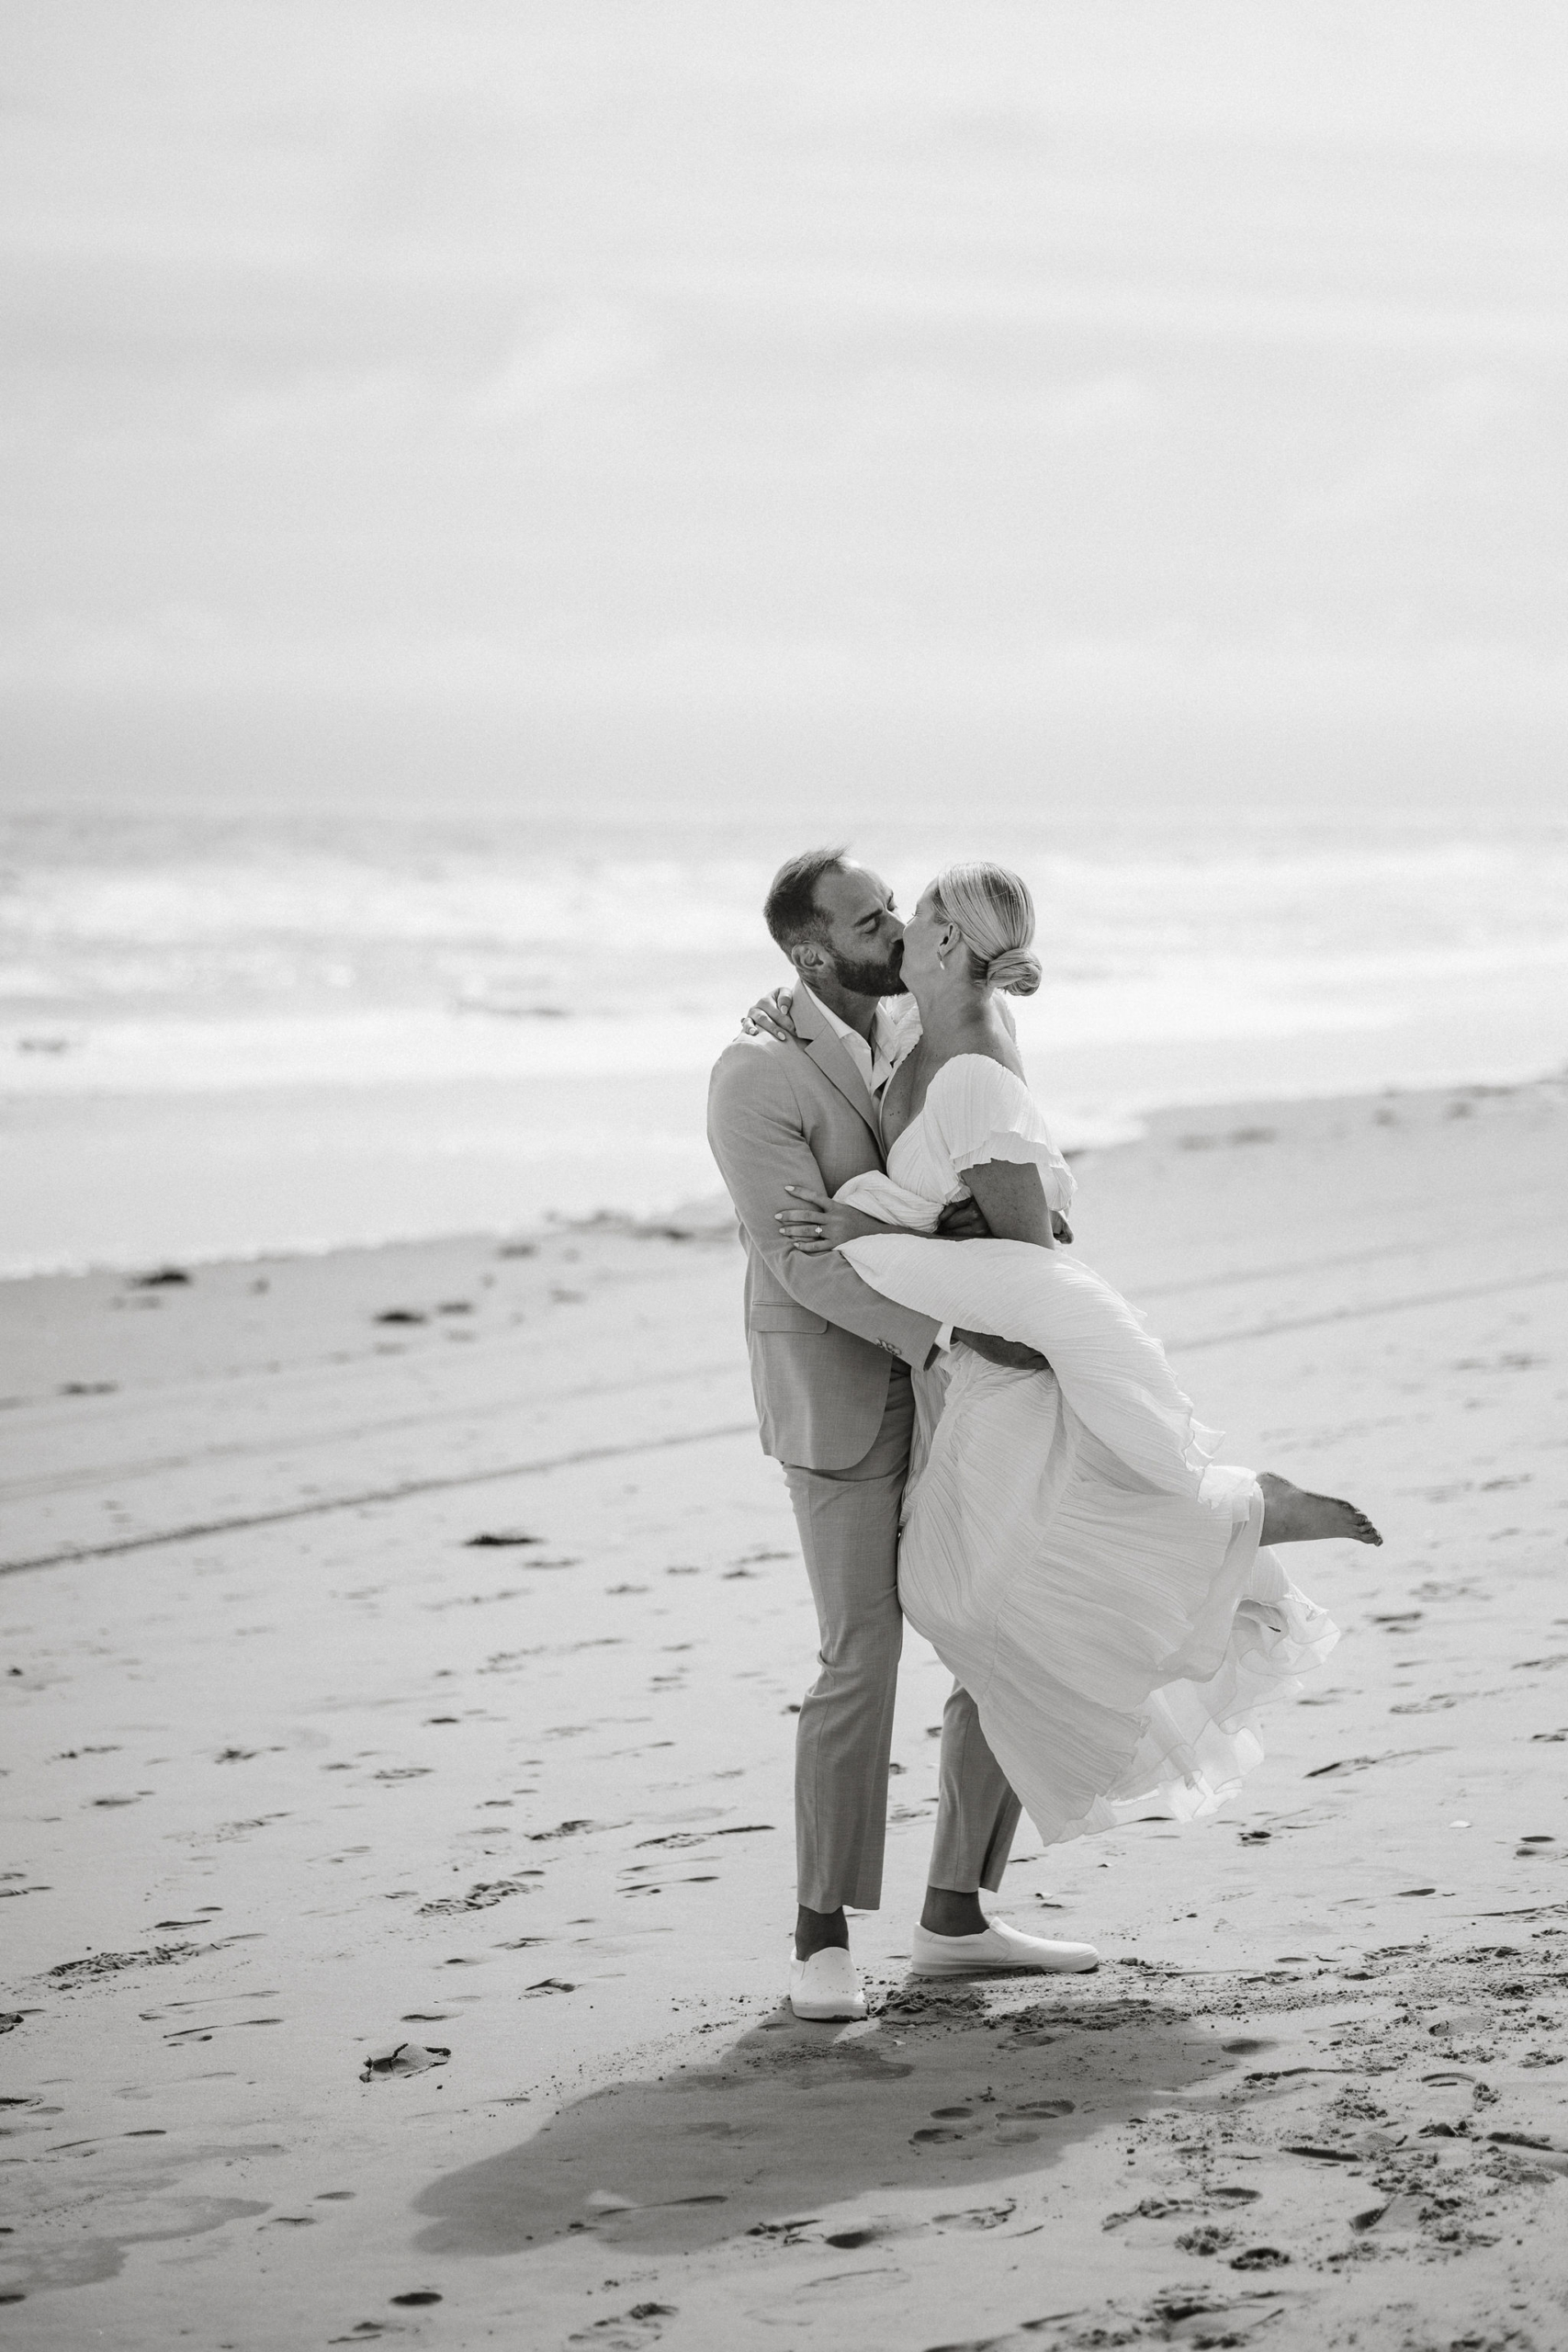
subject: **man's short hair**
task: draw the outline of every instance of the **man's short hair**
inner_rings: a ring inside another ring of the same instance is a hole
[[[817,904],[817,888],[824,874],[846,870],[847,847],[813,849],[786,862],[774,876],[764,903],[764,917],[772,937],[787,956],[794,947],[808,941],[826,941],[830,926]]]

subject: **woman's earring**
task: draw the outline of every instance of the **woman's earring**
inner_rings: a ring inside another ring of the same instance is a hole
[[[939,952],[937,959],[940,967],[945,969],[946,957]]]

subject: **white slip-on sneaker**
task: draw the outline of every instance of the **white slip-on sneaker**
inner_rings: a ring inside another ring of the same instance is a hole
[[[867,2006],[857,1971],[848,1950],[836,1946],[823,1948],[803,1962],[791,1952],[789,1973],[789,2004],[795,2017],[809,2021],[863,2020],[867,2016]]]
[[[919,1976],[953,1976],[996,1973],[1085,1973],[1098,1968],[1100,1957],[1095,1946],[1085,1943],[1051,1940],[1026,1935],[1000,1919],[992,1919],[983,1933],[964,1936],[942,1936],[916,1926],[913,1936],[911,1973]]]

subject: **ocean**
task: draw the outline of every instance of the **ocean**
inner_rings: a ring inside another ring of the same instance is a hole
[[[785,812],[695,820],[650,812],[609,830],[573,815],[153,814],[84,807],[7,818],[0,831],[0,1120],[7,1168],[4,1273],[296,1250],[479,1230],[510,1232],[555,1217],[662,1211],[718,1190],[702,1128],[706,1070],[753,997],[785,976],[759,915],[770,872],[809,837]],[[1023,871],[1036,897],[1044,987],[1016,1009],[1029,1068],[1065,1148],[1129,1137],[1156,1106],[1524,1080],[1568,1062],[1568,825],[1548,814],[1480,809],[1379,817],[1351,810],[955,818],[930,806],[855,824],[853,847],[908,903],[946,857],[992,854]]]

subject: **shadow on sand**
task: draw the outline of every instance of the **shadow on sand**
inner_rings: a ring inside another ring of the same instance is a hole
[[[784,2008],[702,2063],[614,2085],[574,2103],[514,2149],[437,2179],[416,2202],[432,2222],[417,2242],[427,2253],[510,2255],[589,2231],[615,2247],[686,2254],[745,2233],[779,2238],[831,2211],[891,2191],[936,2188],[961,2209],[936,2218],[982,2228],[1006,2220],[1013,2208],[1003,2185],[1054,2167],[1074,2145],[1229,2065],[1213,2028],[1157,2003],[1078,1980],[1018,2008],[1001,2008],[996,1989],[910,1986],[864,2026],[802,2025]],[[858,2245],[852,2215],[829,2244]]]

